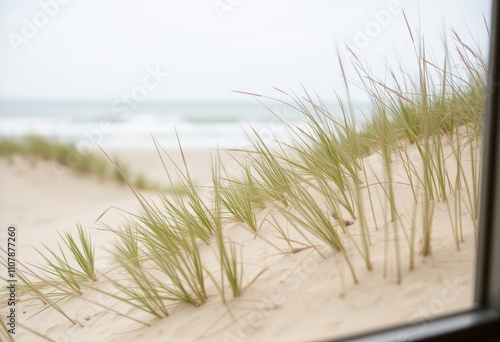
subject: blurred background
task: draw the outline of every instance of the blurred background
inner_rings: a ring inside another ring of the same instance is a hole
[[[352,51],[361,62],[383,78],[386,65],[403,64],[407,70],[418,66],[403,10],[416,38],[425,35],[425,44],[437,60],[444,57],[446,42],[453,46],[449,30],[452,26],[462,38],[476,42],[481,50],[487,51],[490,1],[481,0],[403,1],[329,1],[281,0],[273,1],[199,0],[183,1],[145,0],[140,2],[125,0],[96,1],[62,0],[0,1],[0,112],[0,136],[18,137],[30,134],[78,142],[80,149],[90,148],[92,139],[106,148],[152,148],[151,133],[164,147],[176,147],[176,129],[184,146],[194,148],[243,147],[246,141],[245,134],[250,124],[258,131],[267,130],[278,135],[285,133],[272,111],[289,121],[300,120],[294,112],[282,104],[233,91],[251,92],[284,99],[284,95],[272,88],[304,95],[303,87],[323,100],[333,113],[339,112],[335,97],[345,98],[344,83],[338,59],[342,58],[347,74],[351,76]],[[370,104],[364,93],[355,86],[350,87],[354,113],[360,117],[369,115]]]

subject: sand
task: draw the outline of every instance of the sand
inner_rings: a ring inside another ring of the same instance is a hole
[[[73,325],[52,307],[40,312],[44,307],[36,303],[18,303],[18,322],[56,341],[311,341],[356,334],[380,328],[420,321],[425,330],[425,319],[472,308],[475,260],[475,242],[473,224],[469,215],[464,215],[464,241],[457,252],[452,236],[447,204],[435,203],[435,209],[432,256],[424,257],[416,253],[414,270],[409,271],[408,248],[404,236],[400,236],[402,283],[398,285],[393,244],[383,243],[388,237],[381,209],[377,211],[378,227],[370,229],[373,270],[368,271],[354,246],[345,238],[347,252],[354,264],[359,282],[355,285],[340,255],[312,238],[322,256],[311,247],[292,254],[271,225],[264,222],[257,237],[235,222],[226,226],[225,235],[242,247],[246,287],[240,298],[230,299],[224,306],[214,286],[208,286],[209,300],[200,307],[181,305],[169,307],[170,316],[160,320],[96,292],[86,291],[83,296],[67,299],[59,303],[66,313],[80,324]],[[39,263],[41,258],[32,246],[43,250],[42,243],[50,247],[58,246],[58,231],[75,230],[77,221],[90,229],[97,251],[98,266],[102,273],[108,270],[110,261],[106,250],[113,238],[110,233],[100,230],[96,219],[109,208],[115,207],[127,211],[134,211],[138,204],[129,188],[114,181],[101,181],[92,175],[81,175],[71,170],[55,172],[53,162],[40,161],[34,166],[24,159],[16,157],[13,161],[0,158],[0,231],[5,233],[7,225],[16,224],[18,237],[18,259],[24,263]],[[152,180],[167,183],[157,152],[149,151],[112,151],[115,155]],[[197,184],[207,184],[210,180],[210,151],[185,151],[191,173]],[[117,228],[124,219],[120,210],[111,209],[100,221]],[[220,269],[213,255],[213,246],[203,246],[201,253],[206,258],[208,267],[214,270]],[[39,341],[43,340],[18,326],[15,341]],[[410,201],[411,194],[405,185],[395,188],[397,198],[403,206]],[[365,159],[375,173],[382,171],[377,155]],[[95,302],[151,325],[149,327],[94,304]],[[268,216],[268,208],[257,213],[260,224]],[[356,220],[349,229],[353,237],[360,229]],[[396,174],[403,171],[396,160],[393,165]],[[301,238],[294,231],[290,230],[292,237]],[[5,244],[6,236],[0,236],[1,244]],[[417,233],[417,246],[422,234]],[[178,153],[174,153],[176,160],[180,161]],[[146,193],[154,199],[155,193]],[[454,199],[450,198],[451,209]]]

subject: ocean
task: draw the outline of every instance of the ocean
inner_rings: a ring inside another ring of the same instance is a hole
[[[108,103],[88,102],[0,102],[0,136],[17,137],[28,135],[37,135],[64,141],[72,141],[88,148],[94,140],[104,148],[130,148],[135,149],[154,148],[153,137],[165,148],[178,148],[177,132],[183,148],[244,148],[250,146],[249,136],[253,129],[270,142],[274,135],[283,139],[290,134],[286,126],[277,116],[289,123],[299,125],[304,121],[302,115],[288,106],[277,102],[266,106],[260,103],[195,102],[191,103],[141,103],[135,107],[113,106]],[[334,111],[340,114],[338,106],[333,105]]]

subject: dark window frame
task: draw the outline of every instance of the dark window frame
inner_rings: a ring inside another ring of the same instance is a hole
[[[344,339],[342,341],[376,342],[405,341],[500,341],[500,116],[500,5],[497,0],[492,0],[491,35],[488,80],[488,93],[486,106],[483,139],[483,159],[478,242],[474,307],[469,311],[442,317],[429,321],[417,323]]]

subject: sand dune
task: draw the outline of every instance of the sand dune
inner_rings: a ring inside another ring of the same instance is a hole
[[[368,271],[346,235],[342,237],[360,282],[355,285],[340,255],[316,239],[309,237],[318,250],[298,244],[294,254],[266,220],[272,208],[263,209],[256,214],[261,228],[257,236],[238,223],[228,223],[224,234],[242,248],[244,264],[244,283],[249,285],[240,297],[223,304],[214,286],[208,285],[208,301],[200,307],[180,305],[170,307],[170,316],[160,320],[97,292],[84,290],[84,296],[67,299],[59,304],[79,324],[73,325],[52,307],[40,313],[44,307],[37,303],[19,303],[19,322],[56,341],[271,341],[295,341],[318,340],[363,332],[378,328],[424,320],[435,316],[470,308],[473,300],[475,254],[474,229],[469,216],[464,216],[464,241],[457,252],[452,238],[447,204],[435,203],[432,257],[426,257],[416,254],[415,269],[408,271],[408,245],[401,236],[402,284],[397,284],[394,251],[384,242],[389,238],[383,216],[384,208],[375,209],[379,226],[370,230],[373,271]],[[1,176],[0,217],[2,227],[13,223],[17,225],[19,238],[18,250],[19,260],[25,263],[40,263],[40,257],[32,247],[41,248],[41,242],[53,248],[59,240],[57,231],[75,229],[77,220],[90,229],[96,247],[99,271],[113,277],[123,276],[119,271],[110,269],[109,257],[105,250],[114,238],[113,234],[100,230],[95,220],[111,206],[130,211],[137,209],[137,202],[128,188],[113,181],[101,181],[92,175],[82,175],[70,170],[58,179],[52,162],[38,161],[35,166],[23,159],[15,157],[13,161],[0,159]],[[151,151],[123,151],[114,153],[136,170],[144,172],[149,179],[164,181],[164,173],[156,153]],[[209,151],[188,151],[187,157],[193,177],[200,185],[210,181]],[[220,270],[213,244],[199,248],[207,265],[216,275]],[[116,228],[124,220],[119,210],[111,210],[100,221]],[[412,202],[409,186],[400,186],[395,189],[401,205]],[[364,159],[376,175],[382,167],[377,155]],[[34,341],[39,338],[19,327],[16,341]],[[357,220],[348,230],[355,238],[360,230]],[[295,230],[290,229],[290,239],[304,241]],[[288,227],[285,219],[278,216],[283,226]],[[102,280],[100,286],[106,287],[110,285]],[[393,164],[397,176],[398,161]],[[145,193],[154,199],[155,193]],[[145,322],[149,327],[130,318]],[[117,312],[130,317],[119,316]]]

